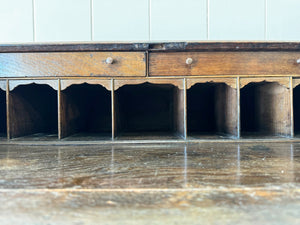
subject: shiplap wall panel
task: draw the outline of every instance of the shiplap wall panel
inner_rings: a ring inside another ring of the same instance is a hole
[[[0,0],[0,25],[1,29],[0,38],[0,42],[4,43],[7,42],[29,42],[33,41],[33,11],[32,0]]]
[[[151,33],[150,39],[153,40],[203,40],[207,39],[207,0],[176,0],[178,1],[170,0],[151,0],[150,28],[151,28],[150,35]]]
[[[90,13],[90,0],[35,0],[35,33],[36,41],[48,41],[89,41],[91,38]]]
[[[266,13],[267,17],[266,19],[267,23],[267,39],[274,40],[300,40],[300,0],[267,0],[267,11]]]
[[[57,42],[80,41],[150,41],[207,40],[287,40],[300,41],[300,31],[299,27],[300,15],[300,0],[178,0],[50,0],[0,0],[0,24],[1,28],[0,43],[31,42]]]
[[[263,0],[210,0],[209,7],[209,39],[214,40],[264,40],[265,34],[265,26],[264,22],[265,16],[265,4]]]
[[[93,5],[93,40],[98,41],[104,41],[108,40],[113,41],[147,41],[149,38],[149,0],[114,0],[108,1],[98,0],[94,0]]]

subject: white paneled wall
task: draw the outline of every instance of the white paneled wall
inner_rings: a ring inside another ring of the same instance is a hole
[[[209,12],[208,10],[209,18],[209,29],[208,38],[214,40],[254,40],[263,40],[265,37],[265,4],[264,0],[210,0],[209,5]]]
[[[34,5],[35,37],[35,41],[81,41],[90,40],[91,36],[91,24],[90,26],[91,19],[90,4],[90,0],[35,0]]]
[[[289,40],[300,41],[300,0],[0,0],[0,24],[1,28],[0,43],[27,42],[57,42],[80,41],[142,41],[217,40]]]
[[[266,19],[267,33],[267,39],[274,40],[300,40],[300,0],[268,0],[267,3]]]
[[[207,39],[207,0],[176,0],[178,1],[170,0],[150,0],[150,40],[203,40]]]
[[[108,40],[115,41],[119,40],[130,41],[130,40],[135,41],[139,40],[144,41],[148,40],[149,36],[149,5],[148,0],[93,0],[92,11],[93,19],[92,23],[93,29],[93,40],[98,41],[104,41]]]
[[[4,0],[0,0],[0,42],[30,42],[34,40],[33,35],[34,31],[33,30],[33,9],[32,0],[8,0],[10,1]]]

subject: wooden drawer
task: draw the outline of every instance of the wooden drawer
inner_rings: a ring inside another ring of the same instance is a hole
[[[146,71],[145,52],[64,52],[59,53],[0,53],[0,77],[27,77],[52,76],[56,77],[65,76],[146,76]],[[113,62],[110,64],[106,62],[107,58],[113,59]]]
[[[300,60],[300,53],[294,52],[172,52],[166,53],[152,52],[149,57],[150,62],[149,67],[149,76],[181,76],[190,75],[194,76],[201,75],[275,75],[293,75],[300,74],[300,62],[296,63],[299,58]],[[187,58],[192,58],[192,64],[187,64]]]

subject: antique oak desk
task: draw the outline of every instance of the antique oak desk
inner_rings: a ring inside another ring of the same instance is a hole
[[[210,42],[177,42],[172,43],[115,43],[10,45],[0,45],[0,123],[1,143],[8,143],[20,141],[67,142],[79,141],[120,142],[160,141],[175,142],[194,142],[206,140],[249,140],[270,138],[275,139],[294,140],[300,132],[300,94],[300,43],[285,42],[281,43],[269,42],[225,42],[220,43]]]

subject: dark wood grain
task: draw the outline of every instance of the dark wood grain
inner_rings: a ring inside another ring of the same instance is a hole
[[[183,51],[187,50],[192,51],[300,51],[300,42],[211,42],[203,41],[201,42],[165,42],[155,43],[151,42],[133,43],[114,43],[116,42],[108,43],[72,43],[46,44],[4,44],[0,45],[0,52],[4,53],[5,52],[69,52],[92,51],[163,51]]]
[[[152,51],[187,51],[185,50],[192,51],[300,51],[300,42],[247,42],[243,41],[237,42],[209,42],[203,41],[201,42],[177,42],[155,43],[149,43],[149,50]]]
[[[54,77],[67,76],[88,76],[92,77],[97,76],[145,76],[146,70],[145,54],[141,52],[90,52],[72,53],[63,52],[59,53],[0,53],[0,77],[46,77],[50,76]],[[106,59],[110,56],[113,60],[113,64],[107,64]]]
[[[190,52],[172,53],[149,53],[149,76],[173,76],[208,75],[287,75],[300,74],[300,65],[295,62],[300,58],[300,53],[282,52],[240,52],[236,53],[232,52],[209,52],[205,53],[197,52]],[[192,58],[194,62],[190,65],[186,65],[186,58]]]
[[[26,52],[72,52],[93,51],[141,51],[146,50],[150,47],[148,43],[85,43],[87,44],[79,43],[70,44],[64,43],[59,44],[0,44],[0,52],[4,53],[7,52],[19,52],[17,53]]]

